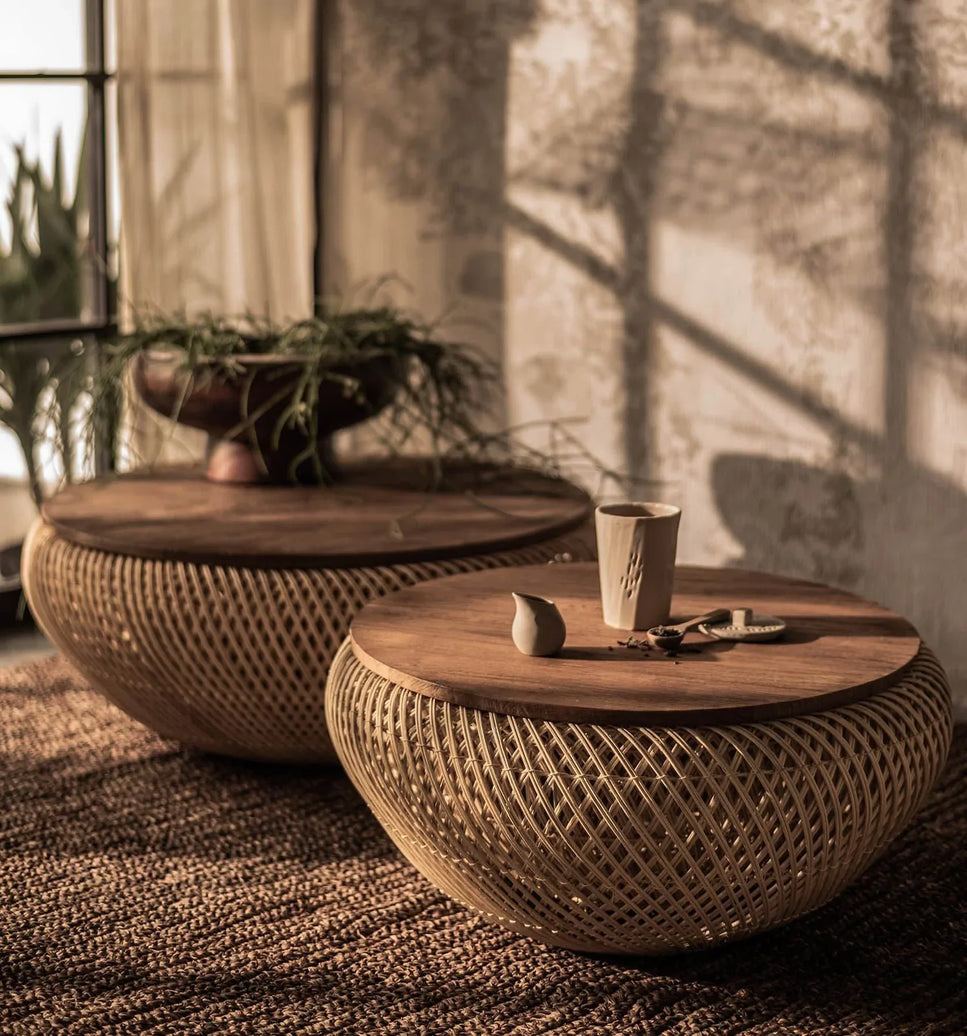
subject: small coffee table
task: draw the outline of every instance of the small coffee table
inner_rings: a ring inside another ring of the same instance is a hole
[[[413,487],[426,483],[426,462],[395,460],[349,466],[338,486],[312,488],[213,484],[194,472],[124,476],[70,487],[46,503],[24,549],[24,583],[31,609],[46,633],[96,689],[132,716],[162,734],[201,749],[234,756],[286,762],[335,761],[325,725],[323,696],[328,667],[358,608],[379,595],[425,580],[460,572],[553,560],[557,556],[594,557],[590,498],[574,485],[531,472],[499,473],[482,468],[448,469],[449,491],[427,492]]]
[[[950,694],[942,668],[908,622],[880,606],[826,586],[757,573],[684,567],[677,570],[672,616],[676,621],[719,607],[747,607],[788,620],[786,637],[774,643],[731,643],[690,634],[678,656],[621,646],[626,635],[603,625],[595,564],[571,564],[459,575],[391,594],[361,610],[330,671],[326,705],[331,737],[349,776],[404,855],[437,887],[496,922],[545,942],[584,951],[653,954],[702,948],[782,924],[826,902],[862,873],[919,809],[944,764],[951,736]],[[568,639],[559,657],[533,658],[518,654],[509,637],[514,611],[511,590],[553,598],[568,624]]]

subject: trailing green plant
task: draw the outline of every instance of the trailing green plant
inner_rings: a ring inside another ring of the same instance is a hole
[[[179,368],[192,377],[195,387],[212,378],[242,382],[243,409],[238,426],[229,431],[228,438],[244,438],[267,411],[278,410],[274,440],[291,428],[305,434],[306,450],[292,464],[309,461],[323,482],[327,478],[316,435],[319,387],[325,382],[336,383],[347,397],[360,397],[361,385],[351,368],[384,359],[392,398],[375,430],[380,442],[390,452],[398,452],[418,437],[438,463],[457,443],[484,437],[477,421],[491,399],[497,380],[497,368],[473,348],[437,337],[436,328],[388,304],[343,309],[337,303],[327,303],[312,317],[282,325],[250,314],[236,319],[209,315],[194,319],[157,315],[142,319],[134,329],[104,346],[100,365],[85,385],[91,399],[91,415],[94,420],[118,407],[126,370],[133,359],[144,350],[173,351]],[[251,410],[247,407],[248,391],[256,372],[243,359],[250,356],[279,356],[298,362],[300,376],[280,382],[278,393]]]
[[[318,389],[324,381],[336,382],[348,396],[359,391],[359,382],[346,370],[371,360],[391,359],[392,403],[368,425],[373,441],[389,455],[397,455],[414,446],[430,458],[426,488],[446,487],[451,473],[471,469],[479,489],[504,477],[508,469],[528,468],[564,481],[580,470],[601,487],[608,481],[624,486],[630,480],[597,460],[573,431],[574,420],[535,422],[495,431],[483,427],[499,389],[499,368],[472,348],[439,336],[438,325],[425,323],[389,304],[372,304],[346,309],[339,302],[326,302],[313,317],[283,325],[250,314],[239,318],[155,315],[141,319],[135,329],[107,344],[96,372],[87,382],[92,420],[117,412],[126,370],[139,352],[161,349],[176,353],[178,367],[192,378],[195,385],[216,377],[250,384],[255,371],[243,361],[246,356],[280,356],[301,362],[301,376],[280,381],[279,393],[244,413],[227,437],[244,438],[268,409],[276,407],[275,444],[286,429],[298,428],[305,434],[306,450],[292,464],[310,460],[322,482],[327,480],[315,433]],[[542,429],[546,432],[547,446],[545,450],[527,441],[528,435]],[[249,442],[258,450],[254,433]]]

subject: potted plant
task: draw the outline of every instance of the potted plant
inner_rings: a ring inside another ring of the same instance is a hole
[[[340,470],[332,442],[334,433],[384,413],[386,433],[396,447],[422,430],[435,457],[439,458],[451,443],[477,436],[476,414],[494,380],[494,367],[468,347],[438,339],[431,328],[387,304],[363,308],[323,307],[316,316],[284,325],[257,318],[149,319],[108,346],[91,389],[92,413],[111,408],[126,370],[130,368],[137,393],[152,409],[177,422],[206,431],[211,439],[208,476],[219,480],[322,484],[338,479]]]

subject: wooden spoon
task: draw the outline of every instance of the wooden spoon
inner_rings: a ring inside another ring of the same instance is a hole
[[[684,622],[673,625],[662,625],[654,627],[646,631],[646,639],[651,646],[662,650],[675,651],[681,644],[685,634],[688,630],[703,623],[715,622],[730,616],[730,610],[722,608],[717,609]]]

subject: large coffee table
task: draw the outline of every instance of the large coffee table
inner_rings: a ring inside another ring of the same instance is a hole
[[[589,497],[574,486],[534,473],[500,475],[480,469],[449,470],[450,491],[428,493],[417,488],[425,477],[425,464],[396,460],[351,466],[338,486],[319,488],[217,485],[194,473],[129,476],[71,487],[46,503],[24,549],[24,583],[31,609],[46,633],[96,689],[135,718],[164,735],[202,749],[235,756],[291,762],[327,761],[335,759],[325,726],[323,696],[329,664],[359,607],[377,596],[425,580],[454,573],[553,560],[556,556],[593,557]]]
[[[654,954],[704,947],[773,927],[826,903],[867,868],[918,811],[945,761],[951,734],[950,694],[942,668],[908,622],[878,605],[817,584],[734,570],[679,568],[672,613],[679,620],[721,606],[744,606],[788,620],[786,639],[773,643],[728,643],[689,634],[686,651],[674,657],[619,646],[624,635],[603,625],[595,565],[575,564],[460,575],[392,594],[363,608],[332,666],[325,700],[331,736],[347,773],[400,850],[432,883],[493,921],[551,944],[589,951]],[[554,598],[568,624],[568,639],[560,657],[532,658],[518,654],[510,639],[514,589]]]

